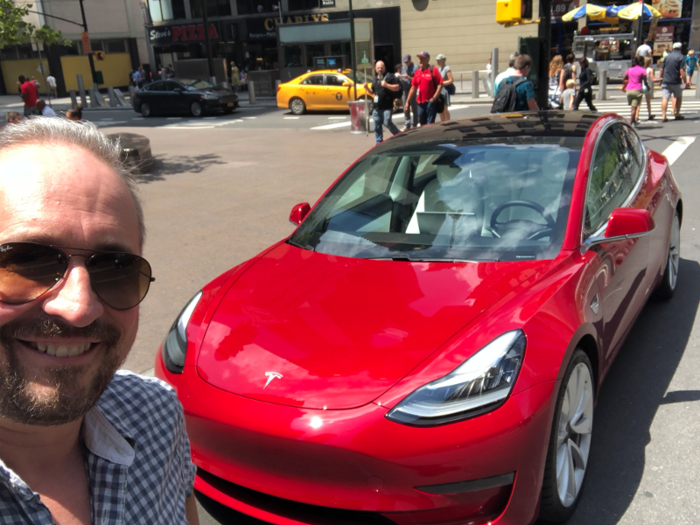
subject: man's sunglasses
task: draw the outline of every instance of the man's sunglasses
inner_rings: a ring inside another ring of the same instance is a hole
[[[152,276],[150,264],[142,257],[127,253],[65,248],[29,242],[11,242],[0,244],[0,302],[8,304],[23,304],[35,300],[53,288],[65,277],[71,257],[85,257],[92,290],[105,304],[116,310],[125,310],[135,307],[145,298],[151,282],[156,281]],[[72,253],[68,255],[64,250],[71,251],[88,252],[84,255]]]

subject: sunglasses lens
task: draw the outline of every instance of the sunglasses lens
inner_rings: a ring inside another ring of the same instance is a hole
[[[37,298],[55,285],[63,276],[67,268],[67,259],[61,251],[51,247],[30,243],[9,243],[0,245],[0,301],[9,304],[22,304]]]
[[[147,294],[151,280],[151,267],[146,260],[136,255],[120,253],[103,253],[91,256],[87,263],[88,272],[90,273],[91,285],[94,291],[106,304],[115,309],[122,310],[131,308],[139,304]]]

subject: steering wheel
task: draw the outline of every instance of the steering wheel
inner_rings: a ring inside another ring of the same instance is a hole
[[[540,204],[527,200],[512,200],[499,205],[492,213],[488,230],[496,237],[500,238],[512,233],[518,233],[525,239],[532,240],[547,236],[552,232],[555,226],[555,222],[551,215]],[[513,207],[525,207],[533,210],[540,214],[546,221],[545,225],[533,221],[522,219],[517,219],[505,222],[498,222],[497,218],[504,210]]]

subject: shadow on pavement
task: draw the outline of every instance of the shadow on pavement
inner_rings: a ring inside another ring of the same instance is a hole
[[[617,357],[603,385],[595,411],[593,443],[584,491],[578,509],[567,525],[612,525],[618,523],[629,507],[637,492],[645,468],[645,449],[650,440],[650,428],[660,405],[700,399],[700,391],[667,392],[688,343],[700,300],[700,263],[681,258],[678,289],[674,298],[666,302],[650,301],[642,312]]]
[[[187,172],[190,173],[200,173],[213,165],[226,164],[219,155],[211,154],[205,154],[193,156],[164,156],[158,155],[153,158],[153,166],[148,173],[137,174],[137,179],[139,183],[148,183],[162,181],[168,176]]]

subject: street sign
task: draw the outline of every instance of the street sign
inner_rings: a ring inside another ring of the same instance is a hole
[[[92,54],[92,50],[88,32],[86,31],[85,31],[81,33],[81,38],[83,50],[83,54]]]
[[[369,62],[369,61],[366,55],[366,52],[363,52],[363,58],[361,59],[361,63],[364,64],[368,64]]]

